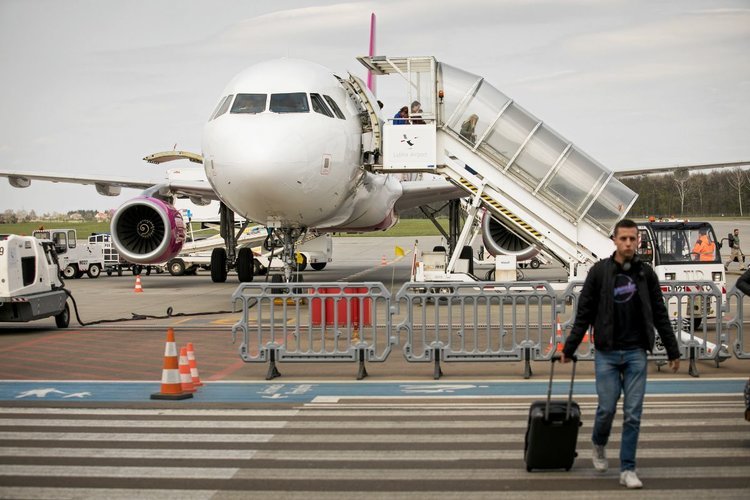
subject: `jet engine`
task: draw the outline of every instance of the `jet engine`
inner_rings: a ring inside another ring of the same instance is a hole
[[[488,252],[492,255],[515,255],[517,260],[524,260],[531,259],[539,253],[539,248],[514,232],[505,225],[493,217],[486,211],[483,217],[481,226],[484,245]]]
[[[111,222],[111,231],[114,244],[121,256],[131,262],[139,264],[152,264],[165,262],[176,256],[180,251],[186,238],[186,229],[182,216],[179,211],[170,204],[157,198],[143,196],[129,200],[116,210]]]

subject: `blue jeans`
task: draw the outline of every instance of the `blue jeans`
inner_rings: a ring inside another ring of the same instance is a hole
[[[592,442],[597,445],[607,445],[620,393],[624,393],[623,411],[624,415],[620,454],[620,471],[635,470],[636,455],[647,375],[647,355],[644,349],[605,352],[597,351],[595,355],[595,372],[598,403],[592,437]]]

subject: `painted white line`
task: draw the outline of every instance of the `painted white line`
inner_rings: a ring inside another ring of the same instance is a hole
[[[279,434],[274,437],[273,442],[298,443],[381,443],[426,442],[445,443],[523,443],[524,433],[520,432],[510,434],[489,432],[478,434],[460,433],[466,427],[460,427],[455,434],[420,434],[419,435],[355,433],[350,434],[300,435]],[[698,436],[703,440],[734,440],[737,432],[729,431],[727,432],[710,432],[706,433],[686,432],[678,432],[640,433],[639,443],[654,441],[685,441],[687,445],[693,444]],[[619,443],[621,428],[613,427],[613,435],[609,443]],[[578,431],[585,435],[589,435],[593,426],[584,426]]]
[[[519,446],[519,450],[456,450],[436,452],[435,450],[309,450],[258,450],[253,460],[307,460],[319,462],[332,461],[375,461],[406,460],[418,461],[431,460],[453,462],[457,460],[493,460],[506,459],[523,460],[523,451]],[[729,460],[736,458],[750,458],[750,448],[694,448],[638,449],[638,458],[674,458],[678,452],[681,458],[719,458]],[[613,456],[617,456],[614,450],[608,450]]]
[[[178,442],[203,443],[214,442],[218,443],[235,442],[249,443],[260,442],[268,442],[273,438],[273,434],[191,434],[187,435],[179,434],[135,433],[75,433],[57,432],[53,433],[35,432],[0,432],[0,440],[29,440],[36,441],[40,440],[61,441],[106,441],[167,442]]]
[[[177,490],[94,488],[66,488],[18,487],[0,487],[0,498],[20,498],[32,500],[92,499],[125,500],[139,499],[162,500],[175,500]],[[179,500],[211,500],[219,492],[215,490],[179,490]],[[272,498],[271,493],[264,498]]]
[[[185,459],[251,459],[256,454],[256,450],[200,449],[130,449],[108,448],[63,448],[57,447],[49,448],[27,447],[0,447],[0,457],[55,457],[78,458],[116,458],[159,459],[172,460],[176,458]]]
[[[172,429],[179,428],[186,429],[189,433],[193,429],[274,429],[283,428],[287,422],[283,420],[259,421],[209,420],[126,420],[76,419],[24,419],[4,418],[0,417],[0,426],[19,426],[42,427],[58,426],[73,427],[95,427],[99,428],[116,427],[141,428],[165,428]]]
[[[254,498],[281,498],[278,490],[256,490],[251,493],[210,490],[184,490],[84,488],[0,487],[0,498],[21,498],[33,500],[87,499],[130,500],[134,498],[156,500],[174,500],[177,494],[181,500],[237,499]],[[434,491],[427,489],[420,489],[418,493],[412,491],[398,492],[391,491],[380,495],[370,493],[365,495],[351,492],[291,491],[283,492],[283,500],[351,500],[353,496],[360,498],[377,498],[391,500],[412,500],[418,496],[435,500],[454,499],[467,497],[456,492]],[[664,500],[679,500],[688,498],[692,500],[715,500],[718,494],[724,500],[747,500],[747,489],[728,488],[724,489],[691,489],[687,490],[671,489],[667,492],[660,492],[658,498]],[[555,500],[599,500],[605,496],[604,492],[587,488],[579,490],[554,491]],[[527,500],[535,496],[544,497],[543,492],[529,491],[502,491],[503,500]],[[623,489],[606,490],[606,499],[633,499],[635,492]],[[498,492],[471,492],[471,500],[497,500]],[[617,478],[610,479],[616,484]]]
[[[79,466],[65,466],[45,465],[45,467],[20,465],[4,465],[0,470],[0,476],[42,476],[46,478],[53,477],[101,477],[142,479],[147,478],[158,478],[169,479],[173,478],[194,479],[230,479],[238,472],[237,468],[168,467],[90,466],[83,467]]]
[[[261,416],[273,417],[296,416],[300,410],[296,409],[265,409],[261,410],[253,409],[238,409],[234,410],[216,409],[192,409],[188,408],[174,409],[122,409],[100,408],[54,408],[0,407],[0,415],[5,414],[64,414],[87,415],[120,415],[127,416],[140,415],[144,416],[163,415],[167,416],[172,415],[181,416],[210,417],[237,416],[241,417],[248,416]]]

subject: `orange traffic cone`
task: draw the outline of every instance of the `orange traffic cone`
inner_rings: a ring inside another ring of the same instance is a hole
[[[179,372],[181,387],[182,391],[186,393],[194,393],[196,390],[192,382],[192,377],[190,371],[189,363],[187,357],[187,348],[183,346],[180,350],[179,365]]]
[[[381,266],[387,266],[388,264],[385,254],[384,253],[381,259]]]
[[[582,342],[583,343],[593,343],[593,334],[591,333],[591,329],[588,329],[584,335]]]
[[[135,286],[134,291],[136,293],[143,293],[142,282],[141,284],[141,279],[140,275],[137,275],[136,278]]]
[[[192,343],[187,343],[187,355],[193,386],[197,388],[203,385],[200,379],[196,360],[194,351],[194,347]]]
[[[556,329],[555,334],[551,337],[548,352],[554,348],[556,352],[562,352],[564,345],[563,334],[561,324],[558,316],[556,319]]]
[[[151,395],[151,399],[181,400],[194,397],[191,393],[187,393],[183,391],[178,370],[179,366],[174,331],[170,326],[167,331],[167,337],[164,357],[164,361],[161,384],[161,389],[159,393],[155,393]]]

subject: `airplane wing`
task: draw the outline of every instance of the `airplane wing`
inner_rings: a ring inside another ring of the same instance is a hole
[[[162,192],[168,192],[179,198],[189,198],[198,205],[205,205],[218,198],[210,184],[203,180],[136,180],[125,178],[92,176],[88,175],[63,175],[56,173],[0,170],[0,177],[6,177],[13,187],[22,188],[30,186],[33,180],[61,183],[88,185],[94,185],[98,193],[105,196],[118,196],[123,188],[141,189],[143,190],[155,188]]]
[[[725,168],[738,168],[750,166],[750,161],[741,161],[739,162],[716,163],[689,165],[678,165],[666,167],[645,168],[639,169],[618,171],[613,175],[619,179],[626,177],[632,177],[644,175],[650,175],[674,173],[676,172],[685,173],[695,170],[705,170]]]
[[[454,185],[442,178],[411,181],[402,181],[403,194],[395,203],[395,209],[398,211],[413,208],[435,202],[444,201],[465,197],[467,196],[465,190]]]

